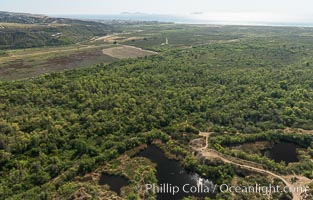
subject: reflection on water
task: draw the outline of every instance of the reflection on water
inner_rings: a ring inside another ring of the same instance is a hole
[[[178,186],[181,190],[176,194],[174,195],[166,193],[158,194],[156,199],[163,200],[172,200],[181,199],[188,196],[205,197],[209,196],[213,198],[214,194],[212,194],[213,184],[211,181],[201,178],[198,174],[194,173],[189,173],[182,167],[178,161],[168,159],[163,152],[159,148],[154,145],[150,145],[148,148],[138,154],[138,156],[145,157],[149,159],[153,162],[157,164],[157,173],[158,185],[162,184],[169,184],[173,186]],[[199,184],[204,188],[205,187],[212,189],[209,193],[202,191],[204,190],[198,189],[197,192],[190,194],[185,193],[182,189],[185,184],[190,184],[186,187],[188,191],[191,187],[195,188],[195,187],[199,188]]]

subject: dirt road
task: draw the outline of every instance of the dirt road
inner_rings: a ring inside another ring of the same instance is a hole
[[[277,178],[284,182],[284,183],[290,190],[293,196],[293,200],[301,200],[302,198],[301,193],[295,190],[301,186],[303,187],[311,182],[311,180],[301,176],[292,176],[302,180],[300,186],[299,183],[292,183],[287,180],[284,176],[277,174],[268,170],[256,167],[254,167],[260,164],[249,161],[246,161],[226,155],[223,154],[213,149],[209,149],[208,146],[208,141],[210,134],[211,133],[201,132],[199,134],[200,136],[205,138],[206,142],[204,147],[200,148],[195,147],[194,150],[195,150],[200,153],[203,157],[210,159],[215,158],[222,160],[224,163],[228,163],[233,165],[263,174],[272,176],[273,177]]]

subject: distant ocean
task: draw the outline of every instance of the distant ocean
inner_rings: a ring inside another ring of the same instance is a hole
[[[187,17],[177,16],[171,15],[167,15],[147,14],[117,14],[115,15],[50,15],[53,17],[76,18],[74,19],[84,19],[103,20],[122,20],[141,21],[154,21],[163,22],[182,23],[197,23],[197,21]]]
[[[120,20],[143,21],[150,21],[167,22],[183,24],[206,24],[229,25],[235,25],[268,26],[284,26],[307,27],[313,27],[313,22],[311,23],[293,22],[288,23],[282,22],[283,23],[277,22],[271,22],[273,23],[265,22],[241,22],[243,23],[235,22],[214,21],[206,20],[202,20],[196,19],[186,16],[164,15],[153,14],[135,13],[136,14],[130,13],[121,13],[123,14],[109,15],[51,15],[49,16],[56,17],[70,18],[79,19],[83,19],[88,20],[86,19],[95,20]]]

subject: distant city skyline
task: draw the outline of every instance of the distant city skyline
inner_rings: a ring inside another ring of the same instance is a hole
[[[182,16],[201,21],[219,21],[233,23],[247,23],[260,22],[271,23],[279,22],[286,23],[290,22],[313,23],[313,1],[309,0],[264,0],[260,1],[242,0],[217,0],[213,1],[207,0],[133,0],[84,0],[56,0],[52,1],[44,0],[0,0],[0,10],[5,11],[52,15],[107,15],[118,14],[126,12],[134,13],[138,12],[152,14],[173,15]]]

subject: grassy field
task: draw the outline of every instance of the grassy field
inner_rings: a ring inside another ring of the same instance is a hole
[[[109,36],[110,39],[106,40],[100,39],[92,40],[83,44],[79,44],[56,47],[30,48],[26,49],[11,50],[1,51],[4,53],[0,57],[0,80],[13,80],[32,77],[45,73],[61,71],[67,69],[79,68],[81,67],[117,61],[118,59],[142,57],[157,54],[154,52],[130,46],[121,45],[115,44],[115,38],[119,36]],[[123,41],[127,43],[128,38],[123,35]]]
[[[6,56],[0,57],[0,80],[13,80],[32,77],[45,73],[61,71],[66,69],[70,69],[93,65],[103,63],[107,63],[112,62],[118,60],[114,58],[103,54],[102,50],[111,46],[112,45],[104,45],[100,46],[76,46],[48,48],[42,48],[22,50],[16,50],[8,51]]]
[[[41,74],[62,71],[62,70],[78,68],[92,65],[109,63],[126,58],[134,58],[152,55],[156,54],[154,52],[130,46],[122,45],[130,42],[128,41],[144,40],[144,38],[140,36],[135,36],[137,32],[131,29],[130,31],[121,33],[116,33],[109,35],[94,37],[88,40],[83,40],[74,44],[59,46],[51,46],[35,48],[13,49],[0,51],[0,80],[4,80],[6,81],[34,77]],[[29,27],[37,27],[40,25],[9,23],[1,23],[12,26]]]
[[[74,44],[52,47],[47,47],[5,50],[0,50],[0,80],[13,80],[31,77],[44,73],[53,72],[93,65],[97,64],[113,62],[119,59],[142,57],[156,54],[153,52],[164,52],[175,49],[186,49],[199,46],[207,45],[239,43],[252,43],[267,40],[279,43],[286,46],[303,44],[305,46],[311,43],[311,39],[313,36],[313,28],[299,28],[295,27],[291,28],[273,27],[220,26],[204,25],[187,25],[165,24],[158,25],[116,25],[114,29],[123,31],[113,33],[109,35],[103,34],[87,40],[81,40]],[[0,26],[26,26],[30,28],[38,25],[27,24],[5,23]],[[61,27],[61,24],[56,25]]]

